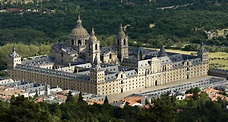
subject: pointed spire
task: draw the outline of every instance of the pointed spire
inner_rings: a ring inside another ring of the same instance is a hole
[[[199,53],[203,53],[208,51],[204,48],[203,42],[201,42],[200,47],[198,51]]]
[[[82,27],[82,22],[80,18],[80,15],[78,15],[77,26],[75,27]]]
[[[13,45],[12,52],[15,52],[16,50],[14,46]]]
[[[79,13],[78,16],[78,20],[81,20],[80,17]]]
[[[9,56],[11,57],[15,57],[13,58],[17,57],[21,57],[16,53],[16,49],[13,45],[12,52]]]
[[[120,25],[119,32],[123,31],[122,23],[120,23]]]
[[[159,56],[166,56],[167,55],[165,50],[165,46],[163,45],[162,45],[159,52]]]
[[[203,42],[201,42],[200,47],[201,49],[204,48]]]
[[[121,22],[119,29],[118,36],[120,37],[124,37],[125,35],[124,31],[123,30],[122,24]]]
[[[89,39],[90,43],[91,42],[97,41],[97,37],[95,36],[95,32],[93,26],[92,28],[91,35]]]
[[[92,27],[91,36],[95,36],[94,27]]]

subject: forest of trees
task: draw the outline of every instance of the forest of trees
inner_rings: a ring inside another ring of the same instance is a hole
[[[44,102],[38,103],[34,103],[32,98],[24,98],[23,96],[15,97],[11,98],[11,103],[5,102],[0,102],[0,121],[9,122],[15,121],[16,122],[23,121],[28,122],[26,121],[40,122],[38,121],[47,122],[83,122],[87,121],[92,122],[105,122],[109,121],[114,122],[140,122],[138,121],[147,122],[191,122],[195,121],[208,122],[226,122],[228,119],[228,112],[226,106],[228,102],[220,99],[216,102],[211,101],[206,93],[197,94],[199,89],[195,88],[188,91],[190,94],[191,92],[195,95],[189,100],[185,100],[181,101],[167,95],[162,95],[161,98],[151,100],[153,101],[149,108],[132,107],[126,104],[124,108],[114,107],[109,104],[97,105],[99,104],[89,105],[78,96],[72,96],[69,92],[66,102],[61,104],[49,104]]]
[[[131,41],[137,41],[150,44],[153,47],[159,47],[164,44],[169,47],[175,43],[198,43],[203,42],[210,45],[228,46],[227,38],[214,38],[213,40],[207,41],[207,37],[204,31],[220,29],[228,27],[228,9],[226,0],[163,0],[148,2],[144,1],[140,2],[137,0],[122,0],[122,2],[115,0],[98,0],[100,1],[92,0],[61,0],[63,1],[56,0],[46,1],[38,4],[19,5],[5,5],[4,8],[10,8],[14,7],[26,9],[28,8],[33,9],[37,9],[41,12],[34,13],[26,12],[22,14],[16,13],[0,13],[0,46],[8,42],[14,43],[21,42],[31,44],[47,43],[67,40],[70,32],[76,25],[77,14],[80,13],[85,28],[89,31],[92,26],[95,28],[96,34],[102,39],[104,45],[108,45],[112,44],[103,38],[117,33],[119,24],[122,23],[126,26],[126,32],[129,36]],[[189,3],[193,3],[192,5],[176,8],[178,9],[169,9],[161,10],[156,8],[161,7],[175,5],[183,5]],[[47,11],[49,10],[55,10],[55,13],[42,13],[43,11]],[[152,24],[156,25],[152,28],[148,26]]]

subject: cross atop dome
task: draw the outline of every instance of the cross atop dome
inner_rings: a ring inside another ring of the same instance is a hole
[[[78,15],[77,25],[76,26],[77,28],[82,27],[83,27],[82,24],[82,22],[80,18],[80,15]]]

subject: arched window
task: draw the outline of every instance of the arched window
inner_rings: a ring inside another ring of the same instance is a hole
[[[109,59],[112,59],[112,54],[110,52],[109,57]]]
[[[85,41],[85,45],[87,45],[87,38]]]
[[[126,39],[124,39],[124,45],[126,45]]]
[[[81,45],[81,40],[78,40],[78,46]]]
[[[89,44],[89,49],[91,49],[91,44]]]
[[[99,49],[98,48],[97,44],[95,44],[95,50]]]
[[[155,84],[156,87],[158,84],[156,79]]]

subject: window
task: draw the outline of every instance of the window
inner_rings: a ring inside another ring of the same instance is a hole
[[[112,54],[110,52],[109,57],[109,59],[112,59]]]
[[[96,43],[95,46],[95,50],[98,50],[98,47]]]
[[[124,45],[126,45],[126,39],[124,39]]]
[[[85,40],[85,44],[87,45],[87,40]]]
[[[155,84],[156,87],[158,84],[156,79]]]
[[[117,45],[120,45],[120,41],[121,40],[117,39]]]

